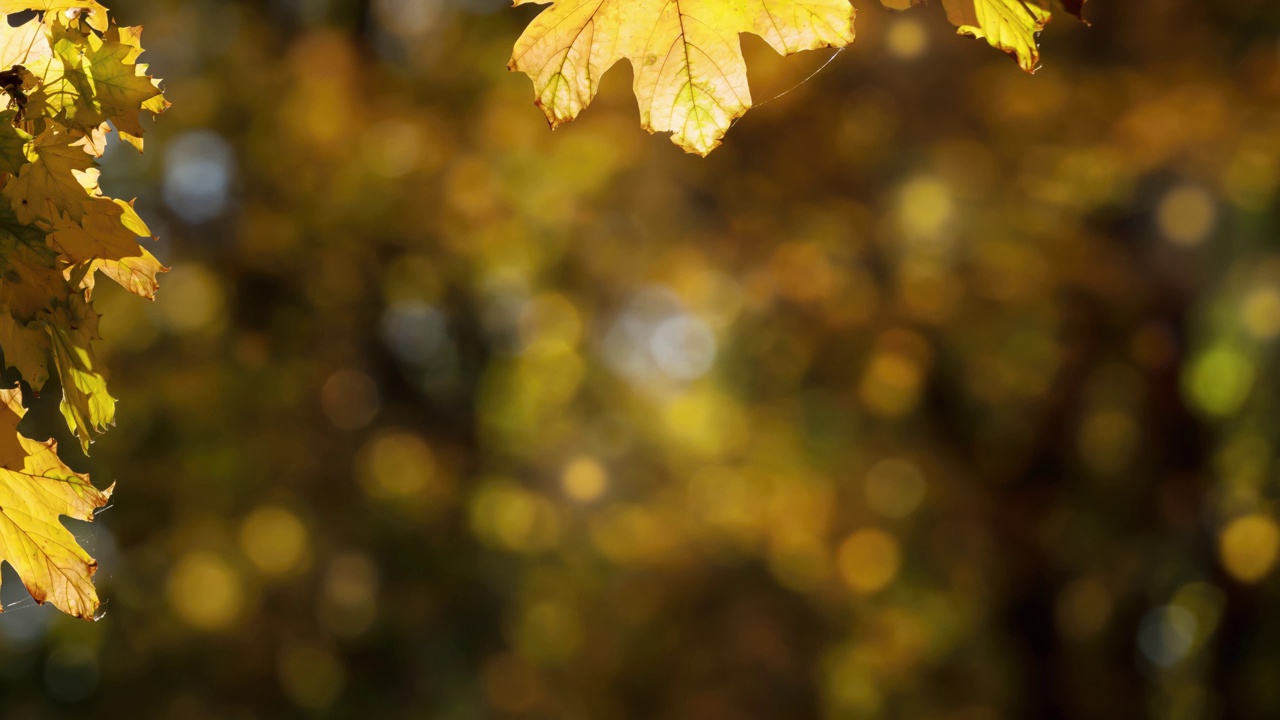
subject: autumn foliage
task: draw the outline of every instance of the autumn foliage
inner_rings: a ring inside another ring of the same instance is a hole
[[[140,29],[116,26],[98,2],[54,0],[14,0],[0,3],[0,12],[40,11],[20,27],[0,26],[0,81],[9,107],[0,114],[0,267],[0,341],[6,366],[16,368],[25,389],[37,395],[52,387],[61,387],[61,413],[86,452],[92,439],[113,423],[115,402],[106,388],[106,375],[91,346],[98,337],[98,316],[91,299],[99,273],[140,297],[153,298],[163,266],[138,241],[152,235],[130,203],[103,195],[97,165],[112,132],[141,152],[143,145],[142,118],[163,112],[169,105],[141,63]],[[100,604],[90,578],[97,566],[58,519],[62,515],[88,521],[109,497],[59,460],[54,442],[38,442],[23,435],[19,427],[24,411],[20,389],[0,390],[0,558],[12,564],[37,602],[49,602],[71,615],[92,618]]]
[[[509,67],[527,73],[533,80],[536,102],[553,128],[574,119],[595,97],[603,73],[624,57],[632,62],[642,126],[650,132],[670,132],[676,145],[703,156],[718,146],[725,131],[753,105],[738,34],[756,33],[782,55],[825,47],[841,48],[854,41],[855,10],[847,0],[696,0],[680,3],[656,0],[554,0],[517,41]],[[1050,0],[941,0],[947,14],[959,33],[986,40],[990,45],[1011,55],[1023,70],[1034,72],[1040,62],[1036,36],[1051,19]],[[880,0],[889,9],[904,10],[925,0]],[[1065,9],[1078,17],[1085,0],[1064,0]],[[537,0],[516,0],[517,5]]]

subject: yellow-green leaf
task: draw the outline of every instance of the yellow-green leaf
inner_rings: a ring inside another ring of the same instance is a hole
[[[41,83],[30,95],[31,113],[49,117],[72,130],[89,134],[108,121],[131,135],[140,136],[139,114],[143,112],[158,112],[167,106],[156,81],[145,74],[146,66],[132,62],[140,52],[135,31],[123,36],[116,28],[103,35],[62,24],[56,19],[48,26],[53,53],[48,57],[29,63],[29,69]]]
[[[112,119],[122,140],[134,146],[140,153],[143,149],[143,128],[140,120],[145,112],[154,116],[165,112],[171,105],[159,90],[161,81],[147,74],[148,65],[139,63],[133,66],[137,75],[146,78],[156,89],[155,94],[142,103],[140,108],[131,109],[120,114]],[[123,57],[123,62],[132,63],[142,54],[141,39],[142,27],[113,27],[105,34],[108,40],[118,42],[128,47],[130,51]]]
[[[20,173],[5,185],[3,193],[10,203],[18,222],[29,225],[39,219],[50,221],[62,213],[78,220],[83,217],[89,193],[77,174],[90,170],[95,164],[93,158],[85,152],[83,136],[79,138],[55,124],[34,140],[30,151],[35,157],[34,161],[22,168]]]
[[[68,306],[60,309],[49,324],[54,361],[63,387],[62,413],[72,430],[78,437],[86,454],[93,438],[114,424],[115,399],[107,392],[105,371],[97,360],[92,348],[92,342],[98,339],[98,315],[81,296],[73,295]]]
[[[34,599],[40,603],[49,602],[70,615],[92,619],[100,604],[91,579],[98,565],[79,545],[59,519],[64,516],[87,521],[93,519],[94,511],[107,503],[112,489],[100,491],[93,486],[86,475],[75,473],[58,458],[54,441],[43,443],[16,434],[17,425],[23,414],[19,389],[0,390],[0,432],[4,435],[0,449],[0,558],[13,567]],[[8,442],[10,429],[15,442]]]
[[[14,175],[18,174],[23,166],[30,162],[25,149],[32,140],[32,136],[14,125],[16,110],[0,112],[0,172],[8,173]]]
[[[1033,73],[1038,66],[1040,58],[1037,42],[1037,34],[1044,29],[1051,16],[1045,0],[942,0],[949,18],[958,28],[959,33],[986,40],[990,45],[1011,55],[1023,70]]]
[[[690,152],[705,155],[717,146],[726,131],[752,104],[738,35],[747,31],[761,36],[782,54],[823,47],[843,47],[854,40],[854,10],[847,0],[556,0],[536,18],[517,41],[509,67],[526,73],[533,80],[536,102],[554,128],[573,119],[595,98],[601,75],[622,58],[631,60],[643,127],[651,132],[671,132],[673,142]],[[534,0],[516,0],[519,5]]]
[[[96,196],[84,205],[85,212],[80,222],[62,214],[53,219],[48,242],[74,266],[84,266],[71,274],[84,276],[79,287],[92,291],[94,271],[99,271],[115,280],[132,293],[153,299],[158,286],[156,275],[166,270],[152,254],[138,244],[137,237],[150,237],[148,229],[129,204]]]
[[[992,46],[1008,54],[1015,59],[1023,70],[1034,73],[1041,61],[1036,37],[1051,19],[1050,0],[941,0],[950,21],[958,27],[958,33],[985,40]],[[893,10],[903,10],[916,5],[924,4],[926,0],[881,0],[883,5]],[[1085,0],[1065,0],[1064,6],[1070,13],[1078,17]]]

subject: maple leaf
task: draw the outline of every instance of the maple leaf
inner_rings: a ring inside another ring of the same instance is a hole
[[[85,15],[90,26],[100,31],[105,31],[108,27],[108,9],[95,0],[0,0],[0,13],[11,14],[29,10],[35,10],[54,14],[78,11]]]
[[[85,453],[93,438],[114,424],[114,411],[116,400],[107,391],[105,374],[92,349],[91,343],[98,339],[98,325],[99,317],[82,295],[72,295],[67,306],[59,307],[48,323],[54,360],[63,388],[63,398],[60,409],[68,424],[80,440]]]
[[[136,32],[126,35],[134,44],[121,42],[118,29],[103,36],[66,25],[56,19],[49,27],[53,53],[34,62],[28,61],[27,67],[41,83],[30,97],[32,112],[53,118],[67,127],[89,133],[108,121],[120,125],[131,134],[140,136],[139,113],[144,110],[159,112],[168,107],[156,82],[145,74],[146,67],[133,62],[140,52]],[[157,97],[163,106],[154,105]]]
[[[5,184],[3,194],[9,201],[19,223],[30,224],[39,219],[50,221],[63,212],[77,220],[83,217],[89,193],[77,173],[84,173],[95,167],[95,162],[79,143],[84,141],[54,124],[32,142],[29,154],[34,156],[33,161],[22,167],[18,175]]]
[[[140,29],[112,26],[104,6],[90,0],[0,0],[0,12],[44,11],[17,29],[0,24],[0,87],[10,107],[0,109],[0,283],[0,344],[6,364],[16,369],[33,391],[39,392],[56,372],[62,388],[61,413],[86,453],[93,437],[114,423],[115,399],[107,392],[106,373],[93,352],[100,317],[90,304],[97,274],[105,275],[138,296],[154,298],[157,274],[166,270],[137,240],[151,233],[131,203],[103,196],[95,158],[102,156],[113,125],[123,140],[142,150],[142,115],[162,113],[168,106],[157,80],[147,76],[147,65],[135,63],[141,52]],[[60,514],[87,520],[109,497],[58,461],[55,445],[24,438],[17,428],[23,413],[18,390],[0,391],[0,559],[12,563],[36,601],[50,601],[67,613],[91,619],[99,603],[91,581],[95,565],[58,520]]]
[[[66,256],[47,245],[45,234],[37,228],[16,222],[13,216],[0,211],[0,272],[4,273],[0,287],[0,346],[4,349],[6,362],[17,370],[37,392],[48,379],[50,359],[63,385],[62,412],[86,452],[93,437],[114,422],[114,400],[106,390],[106,377],[92,350],[91,342],[97,340],[98,315],[88,303],[85,292],[77,290],[82,280],[71,281],[75,266],[66,267]],[[101,199],[105,204],[116,206],[111,200]]]
[[[764,38],[775,50],[784,55],[808,49],[845,46],[854,40],[854,10],[847,0],[556,0],[529,25],[517,42],[508,68],[526,73],[533,81],[536,101],[553,128],[573,119],[595,98],[601,75],[622,58],[631,60],[642,125],[649,132],[671,132],[673,142],[688,151],[704,156],[719,145],[725,132],[752,104],[738,34],[749,31]],[[516,5],[539,1],[516,0]]]
[[[53,54],[44,24],[37,21],[31,21],[18,27],[12,27],[5,23],[0,23],[0,70],[10,68],[16,65],[24,65],[37,62]],[[0,0],[0,12],[15,12],[5,9],[4,0]]]
[[[132,293],[152,300],[158,287],[157,274],[168,270],[151,253],[137,243],[137,237],[150,237],[150,232],[131,205],[123,201],[94,197],[85,205],[86,211],[79,223],[65,214],[54,218],[48,240],[72,265],[65,274],[79,287],[89,292],[94,288],[94,272],[101,272]]]
[[[1024,71],[1033,72],[1038,68],[1040,60],[1037,37],[1052,17],[1049,0],[941,0],[950,21],[958,27],[958,33],[985,40],[992,46],[1008,54],[1015,59]],[[926,0],[881,0],[882,4],[891,9],[903,10],[916,5],[924,4]],[[1063,5],[1071,14],[1080,17],[1085,0],[1064,0]]]
[[[0,112],[0,172],[8,173],[12,175],[18,174],[23,166],[30,162],[25,149],[33,140],[32,136],[14,125],[17,110]]]
[[[94,511],[108,502],[112,489],[101,491],[92,485],[86,475],[75,473],[58,458],[54,440],[42,443],[22,436],[16,429],[24,414],[19,388],[0,390],[0,560],[6,561],[15,569],[33,598],[39,603],[49,602],[70,615],[92,619],[100,604],[92,580],[97,564],[78,544],[72,534],[60,521],[61,515],[87,521],[93,519]]]
[[[132,145],[139,151],[143,150],[143,128],[140,120],[145,112],[154,116],[165,112],[171,105],[159,89],[162,81],[147,75],[148,65],[140,63],[133,64],[136,75],[145,78],[156,88],[156,92],[142,103],[141,107],[128,109],[111,120],[119,132],[121,139]],[[129,64],[134,63],[143,52],[141,44],[142,27],[124,27],[112,26],[106,33],[106,39],[126,45],[130,49],[122,58],[122,62]]]

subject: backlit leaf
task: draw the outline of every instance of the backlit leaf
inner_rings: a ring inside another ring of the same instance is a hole
[[[674,143],[702,156],[718,146],[726,130],[753,104],[738,35],[747,31],[759,35],[782,54],[824,47],[843,47],[854,40],[854,9],[846,0],[554,0],[550,7],[537,16],[516,43],[509,68],[527,73],[534,83],[536,101],[553,127],[574,119],[595,97],[602,74],[623,58],[631,60],[643,127],[651,132],[671,132]]]
[[[104,196],[96,161],[104,153],[113,125],[122,139],[141,150],[142,117],[163,112],[168,106],[158,84],[136,60],[141,53],[139,29],[113,27],[100,3],[51,0],[0,1],[0,13],[32,9],[45,12],[18,28],[0,26],[0,72],[5,72],[0,119],[0,343],[6,365],[15,368],[32,391],[39,393],[56,373],[62,390],[61,414],[86,453],[92,440],[114,422],[115,403],[106,386],[106,373],[94,352],[99,316],[90,302],[99,273],[141,297],[154,298],[163,266],[138,240],[151,232],[131,204]],[[95,566],[58,519],[62,515],[88,520],[109,496],[59,462],[54,444],[31,441],[17,429],[23,412],[18,391],[0,391],[0,558],[14,566],[36,601],[50,601],[67,613],[91,619],[99,603],[90,579]]]
[[[22,167],[30,162],[26,152],[26,148],[32,140],[32,136],[14,125],[16,110],[0,112],[0,172],[15,175],[19,173]]]
[[[1036,38],[1051,19],[1050,0],[941,0],[950,21],[957,26],[959,33],[986,40],[990,45],[1008,54],[1015,59],[1023,70],[1034,73],[1041,61]],[[880,0],[889,9],[903,10],[916,5],[925,4],[925,0]],[[1073,15],[1080,17],[1085,0],[1064,0],[1062,6]]]
[[[92,619],[100,604],[91,579],[98,565],[78,544],[71,532],[62,525],[60,517],[65,516],[80,520],[92,520],[94,511],[107,503],[112,490],[98,491],[84,474],[75,473],[58,458],[54,441],[38,442],[15,433],[23,412],[19,389],[0,390],[0,516],[0,559],[7,562],[15,569],[33,598],[40,603],[49,602],[70,615]]]
[[[105,31],[108,27],[108,9],[95,0],[0,0],[0,13],[11,14],[28,10],[35,10],[53,13],[62,13],[78,10],[84,12],[91,27],[99,31]]]
[[[89,194],[75,173],[87,171],[95,166],[94,160],[79,143],[84,140],[55,125],[36,138],[31,146],[35,160],[24,166],[15,178],[6,184],[3,191],[20,223],[30,224],[39,219],[49,221],[61,214],[66,214],[77,220],[83,217]]]

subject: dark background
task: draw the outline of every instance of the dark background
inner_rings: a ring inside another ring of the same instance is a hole
[[[0,626],[0,717],[722,719],[1270,718],[1280,716],[1280,624],[1275,576],[1280,299],[1280,6],[1273,0],[1093,0],[1090,29],[1061,14],[1042,36],[1043,70],[1031,77],[984,43],[956,36],[937,6],[896,15],[859,0],[858,41],[803,86],[829,52],[779,59],[756,37],[743,38],[758,104],[705,161],[640,131],[626,65],[616,66],[582,119],[552,134],[533,105],[529,81],[503,67],[533,8],[484,0],[118,1],[118,21],[145,25],[146,56],[175,105],[149,136],[146,155],[118,145],[104,158],[104,190],[137,201],[172,269],[155,304],[104,286],[96,296],[120,424],[79,461],[101,486],[119,481],[113,505],[80,533],[97,559],[106,616],[87,624],[34,605],[7,568]]]

